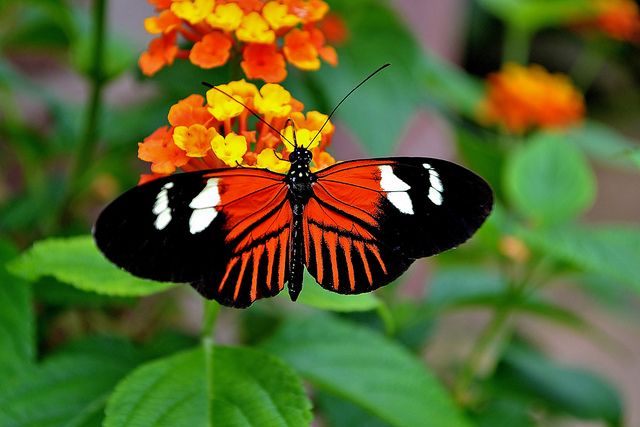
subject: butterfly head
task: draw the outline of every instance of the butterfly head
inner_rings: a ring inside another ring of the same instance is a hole
[[[310,164],[312,159],[312,155],[311,151],[303,147],[296,147],[290,155],[288,160],[293,164],[298,164],[306,166]]]

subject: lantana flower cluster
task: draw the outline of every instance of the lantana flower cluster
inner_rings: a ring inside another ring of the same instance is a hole
[[[292,144],[294,128],[298,145],[306,147],[313,152],[312,170],[319,170],[336,162],[325,150],[331,143],[334,127],[330,120],[316,138],[318,132],[327,119],[326,115],[313,111],[303,113],[304,105],[292,97],[290,93],[278,84],[266,84],[259,89],[253,84],[240,80],[217,86],[223,93],[211,88],[206,94],[206,98],[198,94],[191,95],[172,106],[168,114],[169,125],[159,128],[139,144],[138,157],[142,160],[151,163],[151,174],[142,175],[140,183],[174,173],[179,168],[185,172],[228,167],[256,167],[282,173],[287,172],[291,164],[286,160],[294,148]],[[273,129],[254,117],[249,109],[259,114],[263,120],[271,125]],[[274,131],[282,129],[281,133]]]
[[[345,34],[333,17],[327,18],[329,6],[322,0],[149,0],[156,8],[158,15],[145,19],[145,27],[148,32],[157,36],[139,59],[139,66],[145,75],[151,76],[167,65],[172,65],[176,58],[188,59],[195,65],[204,69],[209,69],[225,65],[233,55],[242,55],[240,65],[247,78],[274,83],[283,81],[287,75],[286,62],[305,71],[320,69],[321,59],[332,65],[337,65],[338,58],[334,47],[327,44],[327,37],[335,39]]]
[[[539,65],[531,65],[527,67],[513,63],[505,64],[501,71],[488,75],[486,94],[479,108],[478,117],[483,124],[497,126],[510,134],[520,134],[536,128],[551,129],[565,128],[578,123],[583,119],[585,112],[585,106],[583,96],[573,85],[567,75],[557,74],[551,74]]]
[[[595,12],[594,18],[579,24],[579,28],[596,29],[614,39],[627,42],[640,43],[640,8],[634,0],[593,0]]]

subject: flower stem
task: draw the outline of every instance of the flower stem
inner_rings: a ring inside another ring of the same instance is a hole
[[[493,317],[481,334],[474,345],[470,354],[460,372],[456,380],[454,387],[454,394],[460,402],[468,402],[468,391],[473,381],[478,375],[480,371],[484,368],[491,371],[496,361],[495,356],[489,362],[487,357],[494,353],[500,340],[506,333],[508,322],[513,305],[508,299],[505,303],[496,308]]]
[[[526,30],[517,27],[513,25],[507,25],[504,41],[503,52],[503,64],[509,62],[515,62],[524,65],[528,64],[532,37],[532,33]]]
[[[106,33],[106,14],[107,0],[94,0],[92,18],[93,23],[91,67],[89,71],[90,85],[90,97],[85,115],[85,119],[75,158],[71,170],[62,206],[63,216],[68,213],[68,204],[80,186],[85,171],[92,159],[99,136],[99,118],[101,113],[103,93],[105,84],[104,65],[104,57]]]
[[[214,338],[213,334],[216,322],[220,309],[220,305],[214,300],[204,300],[204,311],[203,326],[201,334],[201,341],[204,354],[205,370],[207,389],[207,395],[210,403],[214,397],[214,377],[215,373],[214,368]],[[209,412],[208,417],[209,425],[214,425],[213,420],[213,414]],[[209,403],[208,407],[210,411],[211,404]]]

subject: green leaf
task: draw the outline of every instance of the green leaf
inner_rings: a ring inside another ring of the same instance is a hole
[[[305,271],[302,291],[299,297],[298,301],[303,304],[324,310],[329,310],[339,312],[350,312],[375,310],[380,306],[381,302],[373,293],[367,293],[356,295],[343,295],[332,292],[322,288],[309,273]]]
[[[134,425],[138,427],[189,426],[308,426],[312,421],[311,407],[299,378],[282,362],[270,355],[247,349],[215,347],[211,356],[201,349],[193,350],[147,364],[138,369],[120,383],[108,403],[104,427],[118,427],[126,425]],[[212,375],[207,377],[209,363]]]
[[[389,427],[389,424],[378,419],[360,407],[348,401],[338,398],[327,393],[317,392],[316,397],[316,401],[321,414],[329,426],[334,427]]]
[[[121,340],[103,339],[80,345],[76,348],[71,347],[57,355],[49,358],[41,365],[23,372],[22,374],[0,384],[0,425],[10,427],[56,427],[61,426],[68,427],[85,426],[89,421],[100,417],[107,399],[113,388],[121,378],[143,360],[142,356],[128,343]]]
[[[592,121],[587,121],[584,125],[572,129],[567,135],[570,140],[583,150],[596,161],[601,161],[616,165],[625,166],[640,165],[640,157],[637,153],[638,143],[621,134],[614,129],[600,123]],[[634,162],[634,154],[635,152],[637,161]]]
[[[515,151],[507,161],[504,179],[504,190],[509,199],[520,213],[540,224],[547,225],[563,222],[577,217],[591,205],[595,196],[595,178],[585,158],[579,150],[566,142],[565,137],[559,134],[546,134],[542,133],[533,137]]]
[[[520,346],[515,346],[508,350],[496,373],[500,386],[507,388],[513,393],[521,393],[529,396],[540,402],[555,412],[569,414],[582,419],[597,419],[604,420],[614,425],[620,425],[622,417],[622,400],[617,390],[605,379],[594,373],[581,369],[564,366],[546,358],[541,354]]]
[[[9,268],[11,272],[27,280],[32,281],[44,276],[52,276],[58,280],[83,290],[114,296],[142,296],[161,292],[175,286],[170,283],[160,283],[136,278],[113,265],[99,252],[90,236],[82,236],[71,238],[55,238],[38,242],[30,249],[10,264]]]
[[[628,285],[633,290],[640,293],[640,232],[640,228],[629,226],[607,226],[593,227],[574,226],[535,232],[521,230],[521,235],[530,246],[540,251],[583,270],[603,276]]]
[[[420,86],[418,74],[421,67],[422,50],[393,9],[385,2],[374,0],[356,0],[344,1],[332,0],[331,9],[344,19],[350,35],[345,45],[338,48],[339,65],[335,68],[325,64],[318,73],[302,76],[298,74],[287,80],[287,84],[299,77],[307,80],[307,98],[314,100],[317,108],[330,109],[359,82],[377,68],[387,62],[393,65],[370,81],[340,107],[337,115],[355,134],[370,154],[376,156],[389,155],[416,108],[418,98],[416,88]],[[293,91],[294,96],[303,96]]]
[[[505,278],[496,272],[485,269],[469,267],[440,268],[431,283],[429,293],[423,310],[432,314],[450,310],[472,307],[490,307],[499,308],[507,302],[520,313],[538,317],[580,331],[593,330],[587,322],[575,313],[553,303],[545,300],[540,296],[535,294],[519,295],[511,293]]]
[[[561,25],[567,25],[593,15],[594,11],[591,1],[585,0],[480,0],[480,4],[485,8],[496,15],[501,19],[520,29],[533,32],[542,28]]]
[[[293,367],[306,379],[323,391],[342,398],[364,409],[369,413],[393,426],[466,426],[466,421],[438,382],[417,359],[403,348],[370,330],[324,315],[303,317],[288,322],[270,339],[264,344],[265,348],[280,356]]]
[[[5,381],[31,365],[35,358],[35,328],[34,315],[32,307],[32,293],[29,284],[18,278],[9,274],[5,268],[5,262],[14,257],[17,253],[14,247],[7,242],[0,241],[0,308],[0,357],[0,376]]]

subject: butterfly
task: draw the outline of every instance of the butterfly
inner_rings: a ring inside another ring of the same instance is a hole
[[[232,168],[182,173],[161,178],[128,190],[105,208],[95,223],[93,233],[97,246],[109,260],[136,276],[161,281],[190,283],[201,295],[227,306],[245,308],[258,299],[274,296],[287,286],[291,300],[295,301],[302,289],[304,267],[324,289],[342,294],[356,294],[372,291],[395,280],[417,259],[437,254],[465,242],[483,223],[491,211],[493,202],[492,190],[482,178],[459,165],[435,158],[399,157],[345,161],[311,173],[312,152],[296,144],[294,132],[294,149],[289,156],[290,168],[286,174],[252,168]]]

